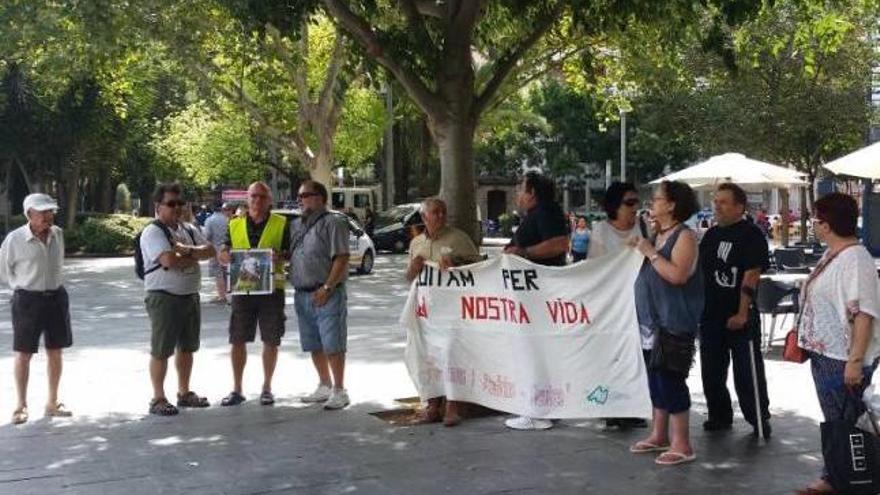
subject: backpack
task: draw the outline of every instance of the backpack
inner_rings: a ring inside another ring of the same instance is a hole
[[[146,275],[161,268],[166,269],[159,264],[145,271],[145,265],[140,241],[145,228],[136,235],[133,242],[135,267],[135,275],[143,281]],[[173,247],[174,243],[171,231],[165,224],[158,220],[154,220],[151,224],[160,228],[163,232],[168,240],[169,246]],[[194,235],[190,228],[184,224],[184,229],[186,230],[195,245]]]

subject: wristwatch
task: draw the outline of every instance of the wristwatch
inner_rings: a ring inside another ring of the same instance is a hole
[[[328,293],[333,291],[333,287],[330,286],[326,284],[325,284],[321,287]]]

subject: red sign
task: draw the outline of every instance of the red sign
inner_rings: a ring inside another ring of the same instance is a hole
[[[246,201],[248,197],[247,190],[224,190],[221,195],[222,201]]]

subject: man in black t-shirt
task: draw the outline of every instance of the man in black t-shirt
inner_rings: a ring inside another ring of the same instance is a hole
[[[705,284],[705,304],[701,323],[700,348],[702,379],[710,419],[702,424],[705,431],[719,431],[732,429],[733,414],[730,396],[726,385],[728,368],[732,360],[735,388],[742,413],[757,433],[756,407],[751,365],[749,340],[753,343],[751,348],[755,363],[765,439],[770,436],[768,404],[763,358],[760,353],[760,317],[754,304],[760,274],[769,266],[768,245],[760,229],[753,223],[745,219],[746,194],[739,186],[728,183],[719,186],[715,193],[714,202],[717,225],[707,230],[700,244],[700,262]]]
[[[525,213],[512,241],[505,249],[505,253],[518,255],[539,264],[553,266],[562,266],[566,264],[566,255],[568,248],[569,225],[562,210],[555,200],[555,186],[549,178],[530,171],[518,188],[517,197],[518,208]]]
[[[565,265],[569,242],[569,227],[563,211],[555,200],[555,187],[552,181],[546,177],[534,172],[529,172],[517,189],[517,205],[525,214],[511,242],[503,251],[507,254],[514,254],[542,265],[559,266]],[[553,424],[551,420],[523,417],[509,418],[504,424],[510,428],[521,430],[534,430],[551,428]]]

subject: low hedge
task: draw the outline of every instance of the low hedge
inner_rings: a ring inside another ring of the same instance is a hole
[[[134,237],[147,225],[153,220],[148,217],[137,217],[125,214],[88,214],[79,219],[76,229],[65,229],[65,243],[67,252],[78,252],[86,254],[131,254]]]

